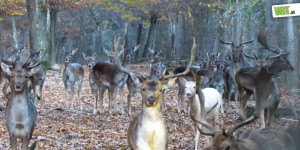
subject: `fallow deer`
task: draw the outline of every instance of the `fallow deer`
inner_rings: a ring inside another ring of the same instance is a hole
[[[35,125],[37,116],[36,108],[34,104],[34,100],[29,94],[28,85],[28,81],[29,77],[34,75],[39,69],[40,62],[32,63],[30,59],[20,68],[16,68],[15,61],[11,62],[6,60],[2,60],[1,65],[2,70],[8,75],[10,76],[10,81],[11,93],[9,96],[7,106],[5,111],[6,121],[6,125],[9,133],[11,149],[16,150],[17,148],[17,139],[21,139],[22,143],[22,150],[27,150],[30,140],[31,140]],[[35,142],[29,149],[34,149],[36,144]]]
[[[65,67],[63,71],[63,81],[65,89],[65,98],[67,101],[68,95],[68,89],[70,86],[71,92],[71,107],[73,110],[74,106],[73,107],[75,85],[78,85],[78,96],[80,103],[80,108],[82,111],[82,103],[80,99],[80,93],[83,81],[84,75],[84,70],[82,65],[78,63],[70,63],[70,58],[71,60],[72,56],[79,50],[77,49],[70,51],[63,48],[64,54],[65,52],[64,57]]]
[[[247,95],[242,97],[239,95],[241,104],[240,109],[240,117],[245,120],[245,109],[247,102],[247,98],[254,92],[256,103],[254,115],[253,115],[248,119],[244,122],[254,121],[260,114],[261,118],[261,127],[265,127],[264,118],[264,109],[270,109],[269,117],[273,116],[273,113],[276,109],[278,105],[280,98],[279,99],[280,93],[278,89],[277,85],[274,80],[273,76],[277,74],[282,71],[293,71],[294,69],[286,57],[290,53],[283,53],[281,49],[277,45],[274,50],[270,49],[267,45],[263,45],[266,49],[278,54],[275,56],[268,56],[265,61],[259,63],[262,65],[258,67],[251,67],[241,68],[235,76],[235,80],[238,86],[239,93],[242,93],[245,89]],[[265,39],[266,38],[260,31],[258,38],[260,42],[263,35]],[[272,120],[270,118],[266,120]],[[269,126],[270,122],[267,123]]]
[[[204,100],[204,106],[205,112],[204,110],[205,115],[204,115],[206,120],[207,120],[209,123],[211,119],[212,121],[213,128],[215,128],[218,121],[220,107],[222,106],[222,97],[221,95],[216,89],[212,88],[205,88],[201,90]],[[195,81],[188,81],[181,77],[178,79],[185,88],[186,96],[189,100],[190,111],[190,115],[192,115],[200,119],[201,117],[201,108],[199,98],[196,93],[196,90],[195,85],[196,87]],[[199,124],[197,122],[193,122],[196,128],[195,145],[195,150],[199,149],[198,148],[199,143],[200,133],[198,129]]]
[[[194,59],[196,48],[195,39],[193,39],[193,44],[192,48],[191,57],[187,70],[182,73],[171,75],[164,76],[159,79],[146,79],[143,83],[142,94],[143,104],[144,106],[141,112],[138,116],[134,117],[129,126],[128,133],[128,141],[130,148],[135,149],[167,149],[168,144],[167,139],[168,141],[167,134],[167,129],[165,125],[163,114],[161,109],[162,101],[162,90],[168,85],[175,81],[176,77],[182,76],[188,73]],[[123,67],[121,63],[115,55],[116,61],[121,71],[126,73],[130,75],[135,81],[138,80],[131,71]]]
[[[36,97],[36,88],[37,84],[39,86],[40,98],[41,103],[41,107],[44,108],[44,100],[42,98],[42,91],[44,83],[46,76],[46,70],[44,65],[42,64],[41,64],[37,73],[32,76],[30,76],[31,85],[29,86],[29,90],[30,92],[32,88],[33,89],[34,95],[34,100]],[[46,50],[39,50],[41,51],[34,52],[29,55],[31,56],[29,56],[32,61],[32,63],[38,62],[42,62],[41,61],[44,55],[45,51]]]
[[[106,91],[102,89],[107,89],[108,87],[109,95],[109,113],[111,113],[111,111],[115,109],[115,99],[117,90],[120,89],[120,93],[123,93],[123,87],[127,80],[128,76],[127,74],[122,72],[116,64],[114,64],[106,62],[97,62],[93,68],[93,73],[97,82],[100,93],[99,92],[100,98],[100,103],[103,104],[103,93],[100,91]],[[123,49],[123,53],[122,66],[125,68],[129,69],[130,67],[130,63],[133,53],[137,50],[139,46],[137,46],[133,48],[125,48]],[[119,53],[118,49],[119,47],[120,38],[117,39],[119,40],[114,40],[114,51]],[[123,95],[121,94],[120,104],[121,102],[121,111],[124,112],[124,108]],[[100,109],[103,110],[103,105],[100,105]]]
[[[242,38],[243,34],[241,31],[239,41],[239,45],[235,45],[233,41],[231,42],[223,41],[220,37],[219,40],[222,44],[230,45],[231,46],[232,56],[231,58],[233,63],[232,64],[232,68],[233,74],[235,77],[235,75],[240,68],[243,67],[250,66],[250,64],[246,61],[244,60],[243,53],[243,48],[245,44],[249,44],[253,42],[254,41],[254,37],[252,40],[243,42]]]
[[[95,65],[96,64],[95,59],[96,59],[96,55],[94,52],[93,56],[88,56],[84,53],[83,52],[83,56],[85,60],[90,71],[89,74],[89,81],[94,100],[94,106],[93,113],[95,114],[97,113],[97,109],[98,97],[99,99],[98,95],[99,91],[98,86],[99,82],[98,84],[97,81],[93,73],[93,68]],[[104,88],[100,89],[104,91],[101,91],[101,93],[104,93],[106,89]],[[102,100],[100,105],[103,105]],[[101,111],[103,111],[102,109]]]

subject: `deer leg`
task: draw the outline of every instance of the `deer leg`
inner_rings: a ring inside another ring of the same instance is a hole
[[[239,119],[244,120],[248,119],[247,118],[246,115],[246,111],[247,101],[250,96],[251,96],[252,92],[248,91],[247,90],[244,96],[243,96],[241,101],[240,102],[240,114]]]
[[[271,122],[273,118],[273,115],[276,109],[272,108],[267,108],[267,115],[266,122],[266,126],[269,127],[271,126]]]
[[[93,114],[96,114],[97,112],[97,108],[98,94],[98,89],[93,89],[92,87],[92,91],[94,100],[94,105]]]
[[[17,150],[17,139],[14,135],[10,134],[9,137],[10,135],[10,143],[12,150]]]
[[[200,136],[200,132],[197,127],[199,126],[199,128],[203,128],[202,127],[201,125],[196,123],[196,127],[195,125],[196,129],[196,133],[195,140],[195,150],[199,149],[198,148]]]
[[[99,88],[98,86],[99,91],[99,95],[100,105],[100,113],[104,113],[103,102],[104,101],[103,96],[106,89],[106,88],[100,86]]]
[[[28,146],[30,142],[30,138],[28,137],[24,137],[26,138],[22,139],[22,150],[28,150]]]
[[[34,84],[32,83],[33,94],[34,96],[34,101],[36,101],[36,96],[37,98],[36,93],[36,84]]]
[[[65,100],[68,101],[68,86],[69,85],[65,84]]]
[[[264,110],[263,109],[260,111],[259,122],[260,120],[261,129],[265,128],[266,127],[265,123],[265,119],[264,116],[265,118],[264,114]]]
[[[109,88],[109,114],[111,114],[113,110],[114,101],[115,99],[115,88]]]
[[[83,109],[81,97],[80,91],[81,93],[82,81],[81,84],[78,85],[78,96],[80,103],[80,109],[82,112]]]
[[[136,93],[132,90],[134,89],[128,88],[129,92],[129,93],[127,97],[127,113],[129,117],[131,114],[131,102],[132,98],[135,94]]]
[[[44,82],[43,84],[43,81],[40,85],[39,89],[40,93],[40,99],[42,106],[43,109],[44,107],[44,101],[42,97],[42,91]]]
[[[120,99],[121,112],[123,115],[125,111],[124,110],[125,104],[123,100],[123,87],[121,87],[120,89],[119,87]],[[116,103],[115,102],[114,107],[116,107]]]
[[[74,91],[75,91],[74,87],[75,89],[74,85],[71,85],[70,89],[71,87],[71,109],[74,109]]]

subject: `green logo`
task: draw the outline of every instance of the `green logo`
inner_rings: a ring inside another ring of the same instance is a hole
[[[291,6],[282,6],[278,7],[274,7],[274,9],[276,16],[283,15],[289,15],[290,14],[289,11],[289,7]]]

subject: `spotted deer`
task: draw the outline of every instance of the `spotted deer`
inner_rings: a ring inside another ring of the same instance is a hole
[[[78,85],[78,97],[80,101],[80,110],[82,110],[82,103],[80,99],[80,93],[83,81],[84,75],[84,70],[82,65],[78,63],[70,63],[70,58],[71,60],[72,56],[79,50],[77,49],[70,51],[63,48],[64,54],[65,52],[64,57],[65,67],[63,71],[63,81],[65,89],[65,99],[68,100],[68,90],[70,86],[71,92],[71,108],[74,109],[74,95],[75,85]]]
[[[133,119],[130,123],[127,135],[128,139],[129,147],[132,149],[167,149],[168,144],[168,140],[167,129],[164,120],[163,114],[161,109],[162,101],[162,91],[169,86],[174,82],[176,78],[184,75],[188,73],[194,59],[196,48],[195,39],[193,39],[193,44],[192,48],[191,57],[187,70],[182,73],[171,75],[163,75],[160,79],[156,79],[146,78],[142,84],[142,95],[143,107],[139,115],[133,118]],[[116,63],[117,63],[121,71],[128,74],[132,77],[134,81],[139,80],[135,76],[130,70],[123,67],[120,61],[118,60],[117,55],[115,55],[116,59]]]
[[[4,73],[10,76],[10,81],[11,93],[8,97],[7,106],[5,112],[6,122],[6,126],[8,130],[9,134],[11,148],[14,150],[17,150],[17,139],[21,139],[22,145],[22,150],[35,149],[36,143],[33,144],[28,148],[29,143],[32,137],[32,133],[33,133],[36,122],[37,115],[36,108],[34,103],[34,99],[29,95],[28,85],[28,81],[29,77],[37,73],[39,68],[40,62],[32,63],[29,57],[28,61],[23,64],[20,68],[16,68],[16,61],[11,62],[7,60],[1,60],[1,67]]]

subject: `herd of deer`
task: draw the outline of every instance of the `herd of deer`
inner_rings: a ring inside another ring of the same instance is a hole
[[[278,46],[268,47],[266,35],[268,31],[265,29],[260,31],[257,40],[266,50],[270,51],[270,55],[261,61],[256,55],[250,56],[243,49],[243,45],[255,41],[242,42],[242,33],[238,47],[232,42],[227,42],[220,39],[220,43],[231,45],[232,55],[222,60],[219,54],[209,54],[198,59],[197,65],[193,65],[196,53],[196,43],[194,37],[191,52],[191,57],[188,65],[180,66],[173,70],[173,73],[169,73],[166,66],[161,62],[161,53],[150,49],[150,56],[148,62],[151,69],[150,75],[130,71],[130,62],[134,53],[139,47],[125,48],[120,45],[120,38],[114,40],[113,51],[104,50],[109,57],[110,61],[95,62],[96,55],[91,56],[83,55],[89,69],[89,80],[94,100],[93,114],[97,114],[97,109],[98,98],[100,102],[100,113],[104,113],[103,102],[104,91],[108,90],[109,96],[109,113],[116,112],[116,94],[119,89],[121,94],[120,103],[122,114],[125,106],[122,97],[123,88],[126,82],[129,93],[127,99],[127,114],[131,116],[131,99],[138,91],[142,96],[142,108],[140,113],[131,120],[128,130],[128,142],[131,149],[159,150],[168,148],[168,134],[163,115],[165,109],[164,94],[167,88],[176,82],[178,86],[178,112],[187,112],[185,105],[186,98],[189,105],[189,114],[197,130],[195,137],[195,150],[199,147],[200,133],[211,137],[207,149],[223,150],[300,150],[300,127],[275,129],[269,128],[274,113],[278,106],[280,99],[280,91],[276,83],[275,75],[282,71],[294,71],[287,58],[288,53],[284,53]],[[46,74],[45,67],[40,64],[45,51],[43,50],[31,54],[25,57],[22,48],[14,50],[9,57],[1,60],[0,77],[4,83],[3,94],[7,101],[6,116],[6,125],[9,132],[10,143],[13,150],[17,149],[17,138],[22,140],[22,149],[35,149],[36,141],[28,148],[35,125],[37,115],[34,101],[36,97],[35,87],[39,84],[40,90],[41,107],[44,107],[42,96],[42,89]],[[63,81],[65,88],[65,95],[67,100],[69,86],[71,90],[71,109],[73,106],[75,85],[78,85],[78,96],[79,98],[84,76],[83,66],[77,63],[70,63],[71,58],[78,50],[69,51],[64,49],[64,56],[65,67],[63,71]],[[240,118],[241,122],[220,134],[216,134],[216,125],[220,113],[231,112],[229,102],[236,99],[240,104]],[[262,129],[244,132],[236,136],[232,135],[235,131],[243,126],[252,122],[259,117]],[[256,102],[255,111],[253,115],[247,119],[245,113],[248,99],[252,94]],[[249,64],[243,57],[254,59],[253,64]],[[226,102],[225,111],[223,107],[223,97]],[[10,86],[11,94],[5,93]],[[29,94],[32,89],[34,93],[34,98]],[[80,110],[83,107],[80,101]]]

